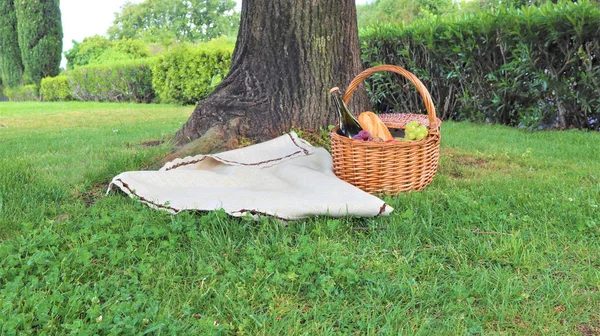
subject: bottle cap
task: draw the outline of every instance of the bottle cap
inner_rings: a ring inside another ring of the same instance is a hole
[[[339,91],[340,90],[339,87],[335,87],[330,90],[330,94],[331,94],[336,91]]]

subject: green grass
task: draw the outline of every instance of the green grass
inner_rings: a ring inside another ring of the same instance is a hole
[[[122,171],[153,168],[170,150],[169,144],[151,145],[176,131],[191,113],[192,107],[145,105],[74,103],[0,103],[0,334],[98,334],[207,335],[215,334],[282,335],[347,334],[368,335],[594,335],[600,334],[600,134],[575,131],[530,133],[508,127],[447,122],[443,124],[440,169],[433,183],[422,192],[384,198],[396,209],[390,217],[377,219],[317,218],[284,224],[267,218],[257,222],[229,217],[221,212],[185,213],[175,216],[151,209],[121,194],[103,195],[109,179]]]

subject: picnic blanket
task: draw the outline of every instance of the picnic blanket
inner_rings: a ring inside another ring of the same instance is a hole
[[[331,155],[323,148],[315,147],[292,132],[259,144],[211,155],[200,155],[171,161],[157,171],[132,171],[122,173],[114,177],[108,188],[107,194],[115,187],[153,208],[165,210],[174,214],[188,210],[208,211],[222,209],[233,216],[251,216],[255,218],[265,215],[287,220],[293,220],[317,215],[370,217],[388,215],[393,209],[383,201],[337,178],[333,172]]]

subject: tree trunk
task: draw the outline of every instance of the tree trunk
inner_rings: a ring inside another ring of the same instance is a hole
[[[337,86],[343,90],[362,69],[359,46],[355,4],[354,0],[243,0],[242,5],[240,28],[229,74],[206,99],[200,102],[189,119],[177,133],[176,140],[179,145],[186,145],[193,141],[184,152],[191,154],[214,152],[237,146],[240,139],[261,142],[278,136],[294,127],[309,130],[317,130],[330,124],[335,124],[337,119],[329,93],[330,88]],[[354,94],[350,107],[352,111],[359,112],[365,110],[369,102],[363,89]]]

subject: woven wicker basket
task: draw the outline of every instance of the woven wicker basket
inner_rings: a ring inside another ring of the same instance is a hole
[[[340,178],[367,192],[374,194],[396,194],[406,191],[418,191],[430,184],[438,168],[440,141],[440,131],[441,121],[436,117],[435,110],[430,94],[419,79],[411,73],[399,66],[387,65],[382,65],[367,69],[361,73],[350,83],[343,100],[348,103],[354,91],[362,81],[373,73],[387,71],[402,75],[415,85],[425,104],[427,115],[419,114],[379,114],[380,119],[392,130],[397,129],[404,129],[408,122],[415,120],[429,128],[429,135],[422,140],[384,143],[357,141],[337,134],[337,128],[330,133],[332,144],[332,150],[334,173]]]

